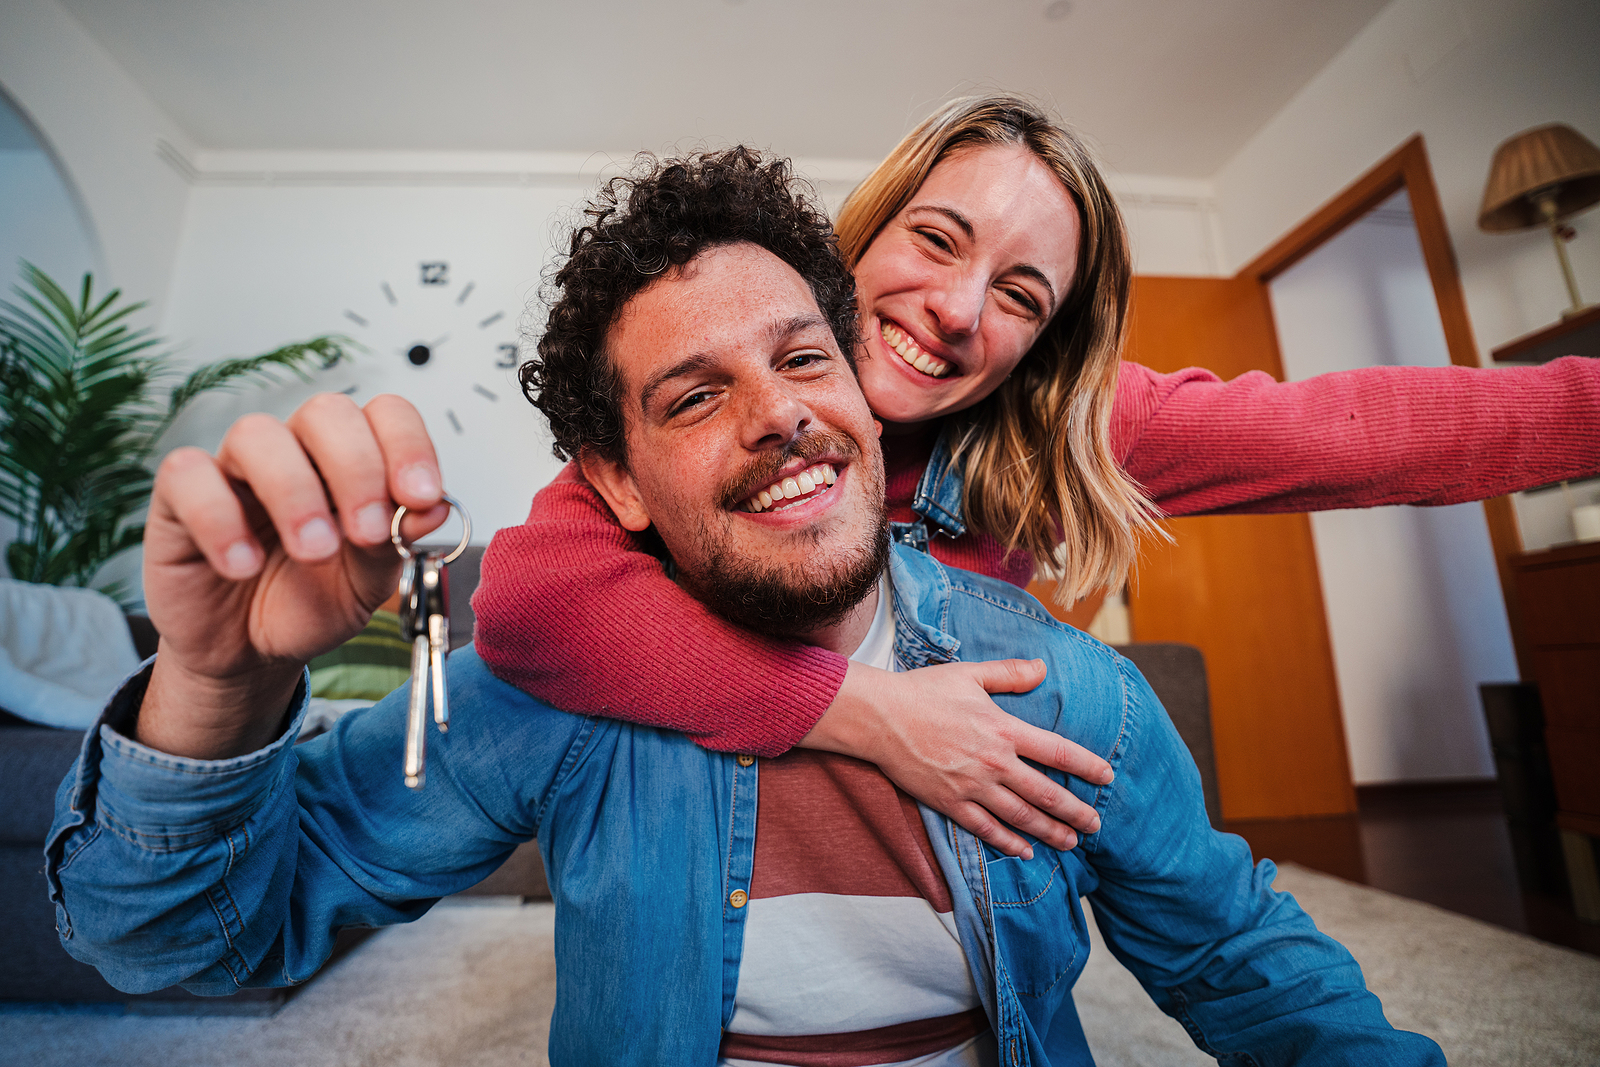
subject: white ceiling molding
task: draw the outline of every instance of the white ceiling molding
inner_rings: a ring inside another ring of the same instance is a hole
[[[192,186],[389,186],[468,187],[592,186],[612,176],[628,172],[636,156],[625,152],[362,152],[203,150],[188,154],[166,140],[157,140],[155,153]],[[846,191],[869,174],[877,161],[838,159],[795,160],[795,171],[827,196],[841,187]]]

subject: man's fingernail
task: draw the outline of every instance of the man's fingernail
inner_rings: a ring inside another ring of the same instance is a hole
[[[332,526],[326,519],[319,517],[308,521],[298,530],[298,540],[303,554],[315,559],[325,558],[337,550],[339,543],[339,538]]]
[[[230,546],[224,553],[224,562],[229,575],[239,578],[247,577],[253,574],[258,564],[259,558],[254,546],[244,541],[239,541]]]
[[[1024,849],[1019,857],[1025,860],[1032,860],[1034,856],[1034,852],[1030,845]]]
[[[440,482],[437,474],[431,466],[426,464],[416,464],[405,469],[400,476],[400,484],[411,496],[429,499],[437,497],[440,493]]]
[[[392,511],[387,505],[380,503],[373,503],[360,508],[356,515],[356,533],[365,541],[377,542],[389,539]]]

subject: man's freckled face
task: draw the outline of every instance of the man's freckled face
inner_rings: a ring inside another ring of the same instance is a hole
[[[712,558],[750,561],[819,576],[876,536],[882,519],[882,478],[876,426],[854,376],[803,278],[777,257],[750,244],[712,248],[631,299],[607,335],[607,350],[621,377],[630,482],[636,491],[640,514],[618,516],[630,529],[653,523],[681,570],[690,574]]]
[[[1069,293],[1074,280],[1080,227],[1077,209],[1059,178],[1025,147],[1010,145],[958,150],[938,163],[905,207],[884,226],[855,267],[864,343],[860,359],[861,384],[874,411],[887,423],[911,427],[969,407],[991,394],[1026,354]]]

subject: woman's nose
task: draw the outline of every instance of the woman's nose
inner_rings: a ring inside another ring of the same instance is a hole
[[[981,319],[987,291],[987,284],[985,280],[963,273],[944,278],[942,284],[931,289],[924,301],[940,332],[947,337],[959,337],[974,333]]]

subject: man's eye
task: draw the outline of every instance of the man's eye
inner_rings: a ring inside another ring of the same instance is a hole
[[[712,398],[714,394],[709,390],[700,390],[684,396],[675,404],[671,411],[674,416],[687,411]]]
[[[827,359],[825,354],[815,351],[808,351],[791,354],[783,365],[788,369],[804,369],[823,362]]]

